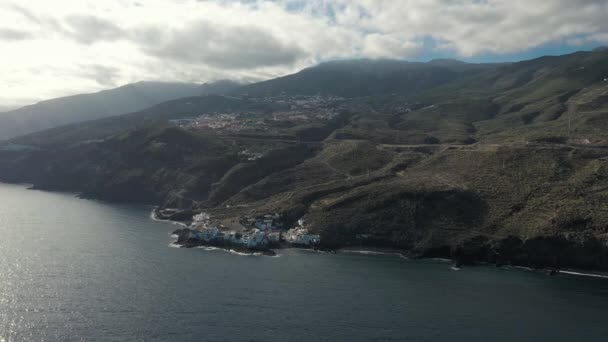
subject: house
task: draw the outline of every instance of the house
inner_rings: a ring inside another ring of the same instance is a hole
[[[296,228],[290,229],[287,233],[287,241],[292,244],[308,246],[315,245],[320,243],[320,236],[315,234],[309,234],[308,230],[303,228]]]
[[[236,233],[234,232],[225,232],[224,234],[223,232],[224,240],[225,241],[231,243],[236,243],[238,239],[237,240]]]
[[[192,218],[193,223],[205,222],[210,220],[210,215],[205,213],[201,213],[196,215]]]
[[[272,227],[272,223],[269,224],[265,222],[261,221],[257,221],[255,225],[256,228],[261,230],[265,230],[270,228]]]
[[[266,235],[267,234],[262,231],[258,230],[253,231],[255,232],[249,237],[247,244],[247,247],[252,248],[257,248],[266,246],[268,244],[268,240]]]
[[[208,242],[216,238],[219,232],[219,229],[216,227],[211,227],[213,228],[208,228],[202,231],[201,234],[201,239]]]
[[[267,238],[270,243],[276,243],[280,242],[281,236],[281,232],[279,231],[272,231],[266,235]]]

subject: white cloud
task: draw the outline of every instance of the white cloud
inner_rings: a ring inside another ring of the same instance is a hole
[[[542,0],[537,1],[525,0],[402,0],[357,0],[353,1],[339,0],[347,8],[337,20],[344,25],[380,32],[404,39],[416,39],[415,37],[430,37],[444,47],[453,49],[458,55],[467,57],[485,53],[509,53],[522,51],[546,43],[581,35],[585,36],[608,31],[608,2],[604,0]],[[372,13],[363,17],[352,13]]]
[[[281,65],[288,66],[306,56],[306,52],[297,44],[287,40],[283,41],[268,30],[255,26],[229,26],[213,23],[206,20],[198,20],[181,28],[162,31],[153,26],[143,30],[136,35],[140,38],[135,40],[142,48],[144,52],[161,58],[179,63],[194,64],[203,64],[221,69],[247,69]]]
[[[604,0],[423,0],[198,0],[60,0],[50,1],[28,0],[0,0],[0,73],[4,76],[0,88],[0,105],[13,105],[74,93],[87,92],[141,80],[157,80],[203,82],[224,78],[239,80],[258,80],[278,76],[328,59],[365,57],[376,58],[413,58],[426,48],[424,41],[433,41],[436,49],[451,51],[457,56],[467,57],[487,53],[503,54],[521,51],[547,43],[559,41],[573,45],[595,42],[608,42],[608,3]]]
[[[402,58],[405,56],[410,56],[414,54],[422,47],[421,43],[414,41],[402,41],[390,35],[384,35],[375,33],[365,36],[362,49],[362,55],[374,58]]]

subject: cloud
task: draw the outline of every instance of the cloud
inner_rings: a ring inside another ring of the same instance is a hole
[[[53,18],[47,16],[43,17],[37,16],[34,12],[27,8],[21,6],[21,4],[14,3],[9,6],[4,7],[21,17],[18,19],[12,16],[10,17],[14,21],[21,21],[21,19],[25,19],[25,20],[34,26],[31,28],[43,28],[52,31],[62,31],[59,21]]]
[[[608,32],[608,23],[605,19],[608,14],[608,2],[601,0],[584,0],[580,1],[556,0],[531,1],[527,0],[428,0],[424,1],[410,0],[393,1],[385,0],[337,0],[344,7],[335,19],[341,24],[403,38],[430,37],[440,46],[455,51],[459,56],[468,57],[486,53],[504,54],[521,51],[544,44],[564,40],[576,36],[590,36],[599,32]],[[362,12],[370,15],[362,16]]]
[[[283,65],[289,65],[306,56],[306,52],[296,44],[288,41],[282,41],[270,31],[253,26],[222,26],[203,20],[168,32],[152,28],[143,29],[138,35],[140,44],[145,52],[158,57],[191,64],[200,63],[219,68],[228,69],[247,69]]]
[[[71,15],[65,18],[68,29],[62,31],[80,43],[85,44],[89,44],[101,41],[112,41],[127,37],[127,33],[110,21],[93,16],[83,15]]]
[[[31,33],[24,31],[17,30],[11,29],[0,29],[0,40],[11,41],[17,41],[30,39],[33,37]]]
[[[115,67],[110,67],[102,65],[93,65],[91,66],[84,66],[83,69],[92,71],[86,73],[85,76],[94,78],[97,83],[102,86],[107,87],[114,87],[118,85],[116,81],[120,75],[120,69]]]
[[[414,41],[404,41],[389,35],[375,34],[370,34],[365,36],[362,49],[362,55],[374,58],[403,58],[403,56],[412,56],[422,47],[422,43]]]
[[[143,1],[129,0],[80,1],[0,0],[0,49],[2,53],[0,93],[0,104],[93,91],[141,80],[205,82],[221,79],[253,81],[284,75],[326,60],[363,57],[409,59],[436,54],[458,58],[469,58],[491,54],[499,55],[516,53],[548,44],[559,44],[574,49],[584,45],[608,43],[608,1],[602,0],[325,0],[150,0]]]

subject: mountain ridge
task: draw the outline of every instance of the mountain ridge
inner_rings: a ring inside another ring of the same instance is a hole
[[[81,122],[128,113],[139,110],[170,100],[190,96],[223,92],[229,92],[241,85],[235,82],[223,80],[216,83],[202,84],[142,81],[125,85],[119,87],[86,94],[79,94],[46,100],[9,111],[0,113],[0,140],[77,122]]]
[[[353,59],[326,62],[315,66],[304,69],[297,73],[245,86],[237,89],[237,93],[254,96],[277,95],[281,94],[294,95],[312,95],[316,94],[349,97],[355,97],[393,93],[411,95],[454,80],[480,70],[493,68],[493,64],[460,64],[455,68],[451,65],[443,65],[439,66],[432,63],[414,62],[385,59]]]

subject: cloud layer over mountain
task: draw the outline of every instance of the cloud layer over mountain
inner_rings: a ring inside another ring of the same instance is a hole
[[[203,82],[228,78],[243,81],[254,81],[282,75],[325,60],[359,57],[413,59],[429,56],[448,56],[467,59],[487,55],[508,55],[552,45],[570,51],[588,45],[608,44],[608,2],[601,0],[545,0],[541,1],[517,0],[243,0],[148,0],[139,2],[132,0],[75,1],[0,0],[0,51],[2,51],[0,105],[15,105],[77,92],[92,91],[140,80],[157,80]]]

